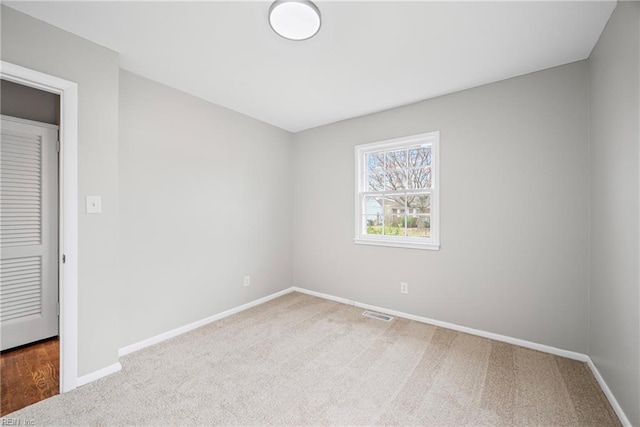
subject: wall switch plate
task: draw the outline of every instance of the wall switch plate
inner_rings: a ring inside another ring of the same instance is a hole
[[[86,199],[86,212],[89,214],[97,214],[102,213],[101,202],[101,196],[87,196]]]
[[[408,294],[408,283],[406,282],[401,282],[400,285],[400,292],[403,294]]]
[[[251,280],[250,276],[246,275],[248,276],[244,276],[244,286],[250,286],[250,280]]]

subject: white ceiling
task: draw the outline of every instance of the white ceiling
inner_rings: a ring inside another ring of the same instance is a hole
[[[452,2],[386,2],[316,1],[322,15],[322,28],[314,38],[299,42],[285,40],[271,31],[266,17],[271,2],[3,2],[9,6],[121,53],[122,68],[290,131],[298,131],[587,58],[615,7],[615,1],[522,2]]]

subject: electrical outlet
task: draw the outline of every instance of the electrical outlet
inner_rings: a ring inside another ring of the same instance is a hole
[[[244,286],[250,286],[251,278],[248,274],[247,276],[244,276]]]
[[[406,282],[401,282],[400,285],[400,292],[403,294],[408,294],[408,283]]]

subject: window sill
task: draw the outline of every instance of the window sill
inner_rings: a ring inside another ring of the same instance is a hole
[[[424,243],[405,241],[381,239],[359,238],[354,238],[354,243],[357,244],[368,245],[381,246],[394,247],[414,249],[431,250],[439,250],[441,245],[433,243]]]

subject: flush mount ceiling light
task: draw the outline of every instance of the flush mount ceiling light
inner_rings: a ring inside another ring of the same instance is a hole
[[[279,35],[287,39],[299,41],[308,39],[312,37],[319,31],[321,24],[320,12],[316,5],[310,1],[304,0],[276,0],[271,6],[269,10],[269,22],[272,29]]]

